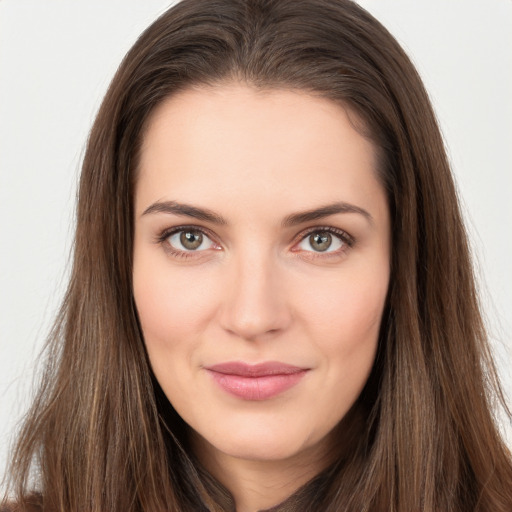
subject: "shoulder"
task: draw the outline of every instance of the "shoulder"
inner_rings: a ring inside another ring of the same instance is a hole
[[[43,512],[42,506],[35,504],[30,504],[6,503],[1,505],[0,506],[0,512]]]
[[[44,512],[41,506],[33,504],[23,504],[11,503],[8,503],[0,505],[0,512]]]
[[[18,502],[4,502],[0,503],[0,512],[43,512],[43,509],[41,497],[37,495],[32,495]]]

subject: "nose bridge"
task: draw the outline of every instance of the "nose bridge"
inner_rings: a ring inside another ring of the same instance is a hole
[[[225,329],[238,336],[245,339],[254,339],[284,329],[289,321],[289,312],[286,297],[282,289],[282,272],[274,255],[268,250],[247,247],[246,249],[233,256],[230,266],[230,275],[227,285],[231,288],[227,291],[222,316],[222,322]]]

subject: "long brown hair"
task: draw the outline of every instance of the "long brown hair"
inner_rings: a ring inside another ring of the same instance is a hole
[[[132,295],[133,196],[140,143],[148,116],[163,99],[187,87],[241,81],[253,87],[298,89],[348,105],[362,122],[358,128],[378,146],[381,156],[378,172],[388,196],[392,219],[392,275],[374,369],[358,402],[367,413],[351,453],[331,469],[322,492],[300,510],[351,511],[512,511],[512,459],[496,428],[492,407],[496,399],[505,405],[481,320],[466,235],[443,143],[430,102],[417,72],[399,45],[379,22],[350,0],[184,0],[166,12],[144,32],[123,61],[108,90],[89,137],[80,182],[73,270],[67,294],[47,347],[47,363],[40,391],[29,413],[12,456],[11,491],[21,506],[35,499],[46,510],[110,512],[215,510],[219,509],[184,442],[185,427],[155,382],[148,361]]]

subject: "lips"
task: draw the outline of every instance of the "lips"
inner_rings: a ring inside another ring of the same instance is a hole
[[[219,387],[226,392],[241,399],[256,401],[267,400],[280,395],[300,382],[308,370],[303,368],[279,362],[268,362],[252,365],[241,362],[228,362],[205,367]]]

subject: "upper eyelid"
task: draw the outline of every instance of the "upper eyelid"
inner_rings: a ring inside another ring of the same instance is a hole
[[[188,230],[193,231],[198,231],[205,235],[213,241],[215,241],[217,237],[208,229],[201,226],[193,225],[182,225],[162,230],[158,236],[158,240],[162,241],[166,239],[173,234]]]
[[[340,238],[344,242],[351,246],[355,241],[354,237],[346,231],[342,229],[331,226],[313,226],[300,232],[294,239],[294,243],[301,241],[305,238],[312,233],[319,232],[327,232],[332,234]]]

